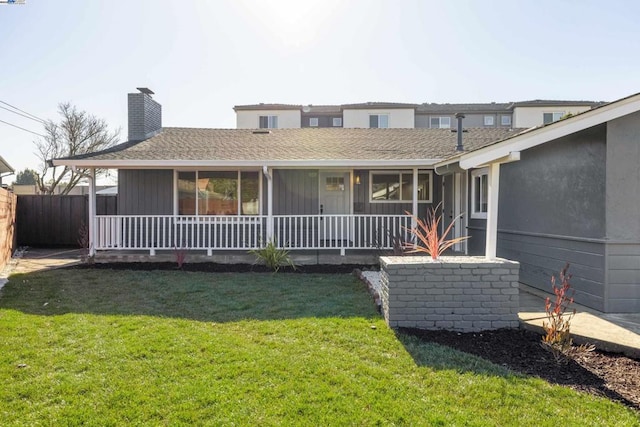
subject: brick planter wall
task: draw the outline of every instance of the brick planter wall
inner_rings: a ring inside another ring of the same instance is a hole
[[[390,328],[409,327],[425,329],[444,329],[468,332],[502,328],[518,328],[519,291],[518,287],[519,273],[519,262],[502,259],[487,260],[483,257],[443,257],[435,262],[425,256],[397,257],[380,257],[382,287],[381,298],[384,317]]]

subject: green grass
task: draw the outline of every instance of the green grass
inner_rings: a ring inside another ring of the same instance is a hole
[[[57,270],[12,276],[0,296],[0,425],[392,425],[640,425],[637,413],[609,401],[548,384],[540,380],[512,375],[506,370],[481,359],[440,346],[393,333],[377,313],[362,284],[346,275],[254,274],[221,274],[87,270]]]

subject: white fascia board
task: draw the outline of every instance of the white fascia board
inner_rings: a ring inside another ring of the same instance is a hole
[[[468,169],[495,162],[498,159],[508,156],[513,152],[520,152],[533,147],[580,131],[618,118],[630,114],[640,111],[640,95],[636,95],[593,110],[582,113],[578,116],[566,119],[512,138],[507,140],[472,152],[464,155],[460,158],[460,167]]]
[[[442,159],[388,160],[320,160],[316,161],[304,160],[263,160],[241,161],[199,160],[97,160],[88,159],[67,160],[56,159],[52,161],[54,166],[66,166],[86,168],[92,167],[106,169],[128,168],[153,169],[209,167],[296,167],[310,167],[314,168],[337,167],[347,167],[351,168],[364,167],[394,168],[401,167],[430,167]]]

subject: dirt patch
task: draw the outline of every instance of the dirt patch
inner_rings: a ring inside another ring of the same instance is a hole
[[[640,411],[640,361],[618,354],[599,351],[585,352],[566,363],[558,364],[551,353],[540,347],[541,335],[531,331],[516,329],[505,329],[475,333],[460,333],[448,331],[429,331],[401,327],[400,332],[418,337],[424,341],[433,342],[473,354],[508,368],[515,372],[539,377],[551,383],[567,386],[573,389],[606,397]]]

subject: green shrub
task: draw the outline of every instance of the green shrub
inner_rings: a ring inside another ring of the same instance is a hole
[[[274,272],[278,272],[282,266],[291,266],[295,271],[295,263],[291,260],[288,249],[278,248],[273,241],[269,241],[263,248],[251,250],[248,252],[256,256],[256,262],[261,262]]]

